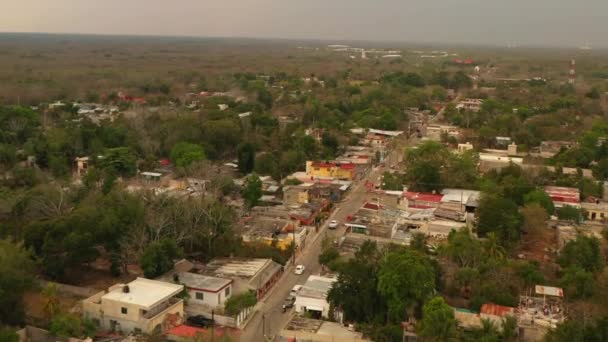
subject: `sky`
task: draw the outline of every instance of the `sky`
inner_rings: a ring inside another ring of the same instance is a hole
[[[36,32],[223,37],[239,37],[342,40],[399,41],[417,43],[435,43],[546,46],[579,46],[608,47],[608,0],[300,0],[41,0],[0,0],[0,32]]]

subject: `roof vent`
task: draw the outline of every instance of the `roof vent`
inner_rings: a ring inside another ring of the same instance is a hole
[[[130,289],[128,285],[125,285],[123,288],[123,292],[125,293],[129,293],[130,291]]]
[[[177,273],[173,275],[173,280],[175,283],[179,283],[179,276]]]

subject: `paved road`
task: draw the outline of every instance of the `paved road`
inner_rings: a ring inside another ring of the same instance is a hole
[[[318,262],[318,256],[322,249],[322,241],[326,238],[332,241],[344,235],[346,227],[341,224],[337,230],[328,230],[328,221],[335,220],[341,223],[345,222],[348,215],[355,213],[364,203],[367,197],[367,190],[364,185],[366,180],[377,184],[385,168],[379,167],[371,170],[365,178],[356,182],[344,201],[335,204],[333,213],[320,230],[315,240],[306,247],[302,254],[296,256],[296,264],[302,264],[306,268],[304,274],[296,276],[293,272],[293,266],[286,267],[284,275],[267,296],[259,305],[258,311],[248,324],[242,334],[240,340],[244,342],[257,342],[264,341],[264,336],[275,337],[287,323],[293,313],[293,308],[285,313],[282,312],[282,302],[289,294],[295,284],[304,284],[310,274],[320,274],[321,266]],[[384,165],[394,165],[399,161],[402,148],[395,148],[387,155]],[[404,143],[406,139],[399,139],[398,145]]]

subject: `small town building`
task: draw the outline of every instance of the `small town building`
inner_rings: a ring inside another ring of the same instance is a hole
[[[465,143],[459,143],[457,147],[457,151],[462,154],[463,153],[470,150],[473,150],[474,147],[472,143],[467,142]]]
[[[587,220],[594,221],[605,222],[608,218],[608,203],[603,202],[598,200],[593,202],[583,202],[580,204],[582,209],[585,211]]]
[[[283,266],[270,259],[252,258],[217,258],[210,261],[199,273],[206,275],[233,280],[232,287],[233,291],[233,295],[240,294],[251,290],[255,292],[258,300],[263,298],[279,279],[283,271]]]
[[[554,156],[562,150],[567,150],[577,146],[577,143],[572,141],[542,141],[539,147],[540,156],[544,158],[550,158]]]
[[[331,278],[319,276],[311,275],[303,286],[298,292],[296,296],[295,307],[296,312],[301,313],[307,313],[316,318],[329,318],[329,313],[330,305],[327,300],[327,296],[332,286],[338,280],[335,278]]]
[[[142,278],[138,278],[127,284],[118,284],[109,288],[107,292],[103,291],[83,300],[83,315],[97,324],[102,329],[126,334],[131,333],[150,333],[154,331],[163,332],[174,326],[181,324],[184,316],[183,300],[175,297],[184,290],[184,285]]]
[[[516,318],[516,309],[512,307],[504,306],[491,303],[486,303],[481,306],[480,311],[480,318],[483,320],[488,320],[492,322],[497,327],[501,330],[504,321],[507,317],[511,317]]]
[[[329,162],[307,161],[306,164],[306,175],[312,178],[321,177],[326,177],[338,179],[343,180],[347,180],[351,181],[355,179],[357,174],[356,169],[357,164],[349,163]]]
[[[483,103],[483,99],[478,99],[470,98],[461,101],[456,105],[456,109],[462,110],[466,111],[479,112]]]
[[[439,194],[431,193],[417,192],[406,191],[404,194],[404,198],[407,202],[407,209],[424,209],[437,208],[440,206],[443,195]]]
[[[232,297],[232,286],[233,280],[229,279],[210,276],[189,272],[170,272],[157,280],[184,285],[189,295],[188,304],[198,304],[207,306],[211,308],[222,307],[228,298]]]
[[[89,157],[77,157],[75,159],[75,163],[76,169],[75,171],[76,177],[81,177],[87,173],[89,166]]]
[[[579,208],[581,207],[580,200],[580,193],[579,189],[575,188],[564,187],[550,186],[546,186],[544,189],[547,194],[553,202],[556,208],[560,208],[566,206],[570,206],[574,207]]]
[[[371,341],[362,336],[362,334],[355,331],[352,326],[345,326],[338,323],[321,320],[307,318],[299,316],[294,316],[280,333],[277,339],[278,342],[294,342],[299,341],[322,342],[335,342],[339,341],[356,342],[367,342]]]

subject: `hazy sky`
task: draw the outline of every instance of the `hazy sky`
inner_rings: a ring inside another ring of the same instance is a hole
[[[578,46],[587,43],[593,46],[608,46],[608,0],[217,0],[213,1],[203,0],[0,0],[0,32],[49,32],[166,35],[252,37],[382,40],[393,40],[413,42],[484,43],[499,45],[513,44]]]

